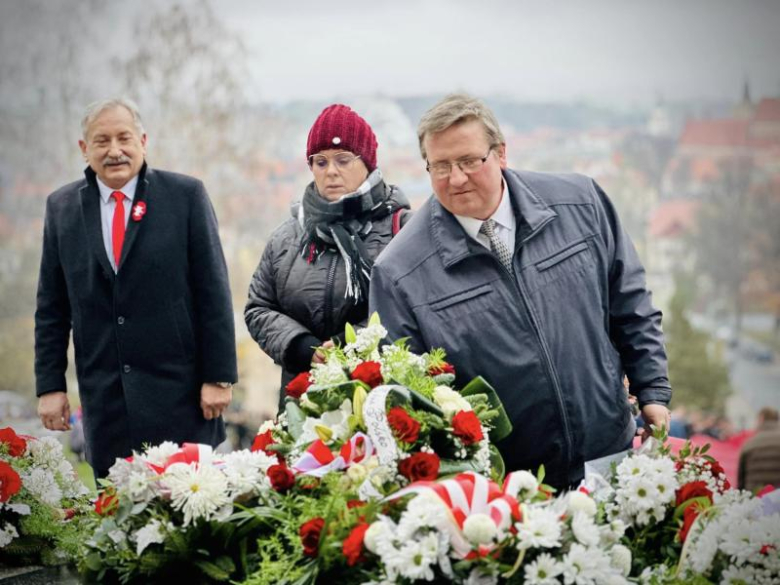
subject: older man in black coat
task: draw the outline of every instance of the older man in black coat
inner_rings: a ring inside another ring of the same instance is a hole
[[[87,458],[98,477],[104,477],[117,457],[126,457],[146,443],[157,444],[165,440],[199,442],[215,446],[226,437],[221,415],[231,400],[231,387],[237,378],[234,325],[227,270],[218,234],[216,217],[202,182],[189,177],[146,167],[146,136],[136,106],[128,100],[114,99],[90,105],[82,123],[83,139],[78,142],[88,165],[86,178],[56,190],[47,201],[35,321],[35,366],[39,416],[47,429],[67,431],[70,412],[65,379],[69,333],[73,331],[76,370],[83,413]]]

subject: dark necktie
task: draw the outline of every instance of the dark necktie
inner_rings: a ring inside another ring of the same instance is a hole
[[[512,254],[510,251],[495,231],[496,223],[492,218],[484,221],[479,231],[489,239],[491,250],[510,273],[513,273]]]

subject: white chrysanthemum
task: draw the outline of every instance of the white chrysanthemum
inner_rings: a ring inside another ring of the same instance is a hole
[[[32,458],[35,465],[45,467],[56,469],[60,461],[64,458],[62,445],[55,437],[47,436],[28,441],[28,452]]]
[[[209,520],[231,501],[228,496],[228,482],[224,474],[212,466],[208,465],[190,465],[183,463],[176,463],[168,467],[163,477],[164,484],[171,491],[171,505],[176,510],[182,510],[184,514],[184,527],[199,519]]]
[[[270,489],[270,482],[266,473],[269,467],[277,463],[276,457],[272,457],[261,451],[253,452],[243,450],[226,454],[223,458],[223,471],[228,481],[230,498],[245,494],[259,494]]]
[[[441,385],[436,387],[433,392],[433,396],[434,402],[440,406],[444,413],[445,417],[449,422],[457,412],[464,411],[472,411],[470,403],[458,392],[447,386]]]
[[[380,543],[387,543],[392,537],[392,529],[383,516],[380,520],[376,521],[369,526],[364,535],[364,544],[367,550],[375,554],[380,554]]]
[[[561,530],[561,523],[557,514],[552,510],[545,508],[531,506],[526,508],[523,521],[515,524],[517,531],[518,549],[541,548],[551,548],[560,546]]]
[[[26,489],[45,503],[54,506],[58,506],[63,496],[62,491],[57,482],[53,472],[46,468],[39,467],[35,467],[21,473],[21,477],[23,485]]]
[[[617,544],[612,547],[610,552],[611,562],[614,567],[621,571],[622,575],[627,577],[631,571],[632,561],[632,553],[627,547],[621,544]]]
[[[473,569],[472,569],[467,578],[463,583],[463,585],[497,585],[498,581],[498,574],[487,574],[482,572],[489,569],[486,567],[478,567]]]
[[[569,551],[562,560],[564,583],[592,584],[611,583],[627,583],[618,569],[612,566],[610,557],[602,550],[596,547],[585,547],[576,543],[571,546]]]
[[[0,548],[3,548],[12,542],[13,539],[18,537],[19,535],[15,527],[7,521],[0,531]]]
[[[152,519],[149,523],[134,533],[131,539],[136,541],[136,554],[140,556],[147,547],[152,544],[162,544],[165,540],[166,527],[158,519]]]
[[[588,495],[578,490],[569,493],[567,497],[567,510],[569,514],[574,514],[577,512],[581,512],[591,517],[595,516],[597,509],[596,502]]]
[[[162,467],[170,457],[180,450],[179,446],[175,443],[169,441],[165,441],[159,445],[148,448],[141,456],[142,459],[155,466]]]
[[[434,577],[433,567],[438,559],[438,536],[434,533],[430,533],[415,541],[405,543],[401,546],[399,558],[402,562],[398,568],[400,575],[413,581],[418,580],[432,581]]]
[[[57,466],[55,475],[61,488],[63,493],[63,497],[68,498],[75,498],[89,494],[89,489],[81,482],[71,464],[68,460],[63,458]]]
[[[533,474],[526,470],[521,470],[512,473],[512,480],[515,485],[517,485],[518,491],[518,497],[525,495],[530,496],[535,495],[538,489],[539,485],[537,478]]]
[[[438,496],[428,491],[424,491],[418,495],[407,504],[407,509],[402,515],[399,521],[397,535],[399,539],[403,541],[413,538],[419,530],[425,527],[435,528],[441,531],[447,531],[450,527],[447,508]]]
[[[591,516],[584,512],[577,512],[573,515],[571,525],[572,531],[577,541],[586,546],[598,546],[600,539],[600,533],[598,527]]]
[[[558,577],[562,572],[562,566],[548,553],[541,553],[534,561],[524,567],[525,576],[525,583],[529,585],[559,585]]]
[[[147,469],[141,470],[135,469],[129,473],[126,485],[126,490],[133,502],[137,503],[150,501],[159,495],[159,476],[153,472]]]
[[[498,535],[498,530],[493,520],[486,514],[477,513],[469,515],[464,521],[462,530],[466,539],[474,545],[486,545],[492,543]]]

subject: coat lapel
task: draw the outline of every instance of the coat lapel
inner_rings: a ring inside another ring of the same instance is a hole
[[[94,173],[89,167],[85,173],[87,177],[87,184],[80,189],[80,193],[82,213],[89,248],[96,257],[105,274],[111,275],[113,279],[114,271],[107,255],[103,239],[100,209],[100,196]]]
[[[128,219],[119,267],[119,271],[123,266],[144,223],[144,216],[138,221],[133,219],[133,214],[137,204],[144,201],[144,205],[148,205],[149,185],[149,178],[147,175],[147,166],[145,162],[139,174],[135,195],[131,207],[130,218]]]

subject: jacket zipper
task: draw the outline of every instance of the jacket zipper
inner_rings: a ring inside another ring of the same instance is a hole
[[[331,253],[327,276],[325,289],[324,318],[324,334],[328,334],[332,331],[333,321],[332,314],[334,289],[336,267],[338,256],[336,253]]]
[[[528,299],[522,282],[503,265],[493,253],[488,254],[499,266],[502,271],[513,283],[513,289],[522,302],[526,312],[529,316],[533,328],[542,349],[542,353],[550,376],[563,424],[567,450],[567,463],[571,463],[572,444],[570,428],[558,380],[547,345],[543,337],[534,312]],[[546,224],[554,219],[550,217],[540,225],[531,233],[522,240],[515,250],[515,255],[522,246],[541,230]]]

